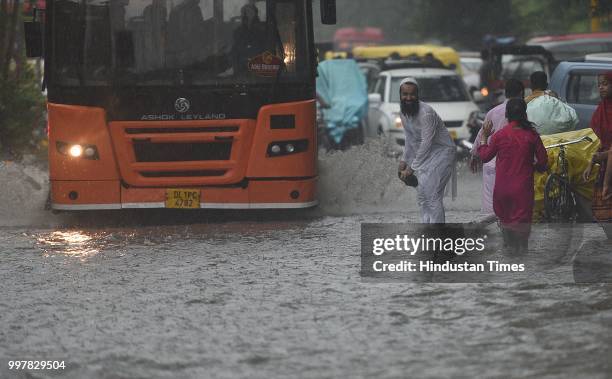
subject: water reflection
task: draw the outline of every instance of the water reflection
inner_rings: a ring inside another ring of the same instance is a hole
[[[100,252],[99,246],[99,242],[91,236],[81,231],[55,231],[50,234],[38,236],[37,241],[43,252],[43,256],[46,257],[54,256],[59,254],[79,258],[83,261],[96,255]]]

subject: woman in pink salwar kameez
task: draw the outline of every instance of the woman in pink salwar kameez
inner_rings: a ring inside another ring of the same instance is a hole
[[[526,103],[521,99],[511,99],[506,106],[506,117],[509,122],[503,129],[494,134],[488,143],[487,137],[491,134],[492,125],[488,123],[483,126],[483,138],[477,152],[483,162],[487,162],[496,157],[496,174],[493,198],[493,207],[496,215],[500,220],[505,243],[515,250],[526,251],[531,227],[532,216],[534,201],[534,170],[545,171],[547,167],[547,153],[538,134],[527,119],[526,110]]]

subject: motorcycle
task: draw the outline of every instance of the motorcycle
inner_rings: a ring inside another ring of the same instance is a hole
[[[470,114],[467,124],[470,132],[470,138],[466,140],[460,140],[457,145],[458,153],[459,157],[470,157],[473,144],[476,139],[477,135],[479,131],[482,127],[486,114],[481,111],[475,111]]]

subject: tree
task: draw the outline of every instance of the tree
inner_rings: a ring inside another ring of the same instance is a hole
[[[319,41],[332,41],[334,33],[337,28],[346,27],[382,27],[387,43],[398,43],[417,42],[418,35],[414,25],[413,19],[416,13],[413,9],[419,0],[379,0],[375,1],[367,0],[337,0],[337,13],[338,21],[337,25],[331,26],[321,25],[317,5],[318,1],[313,2],[315,13],[314,17],[315,23],[315,38]]]
[[[539,34],[558,34],[591,31],[591,16],[595,16],[600,25],[600,30],[610,30],[610,16],[612,9],[612,0],[421,0],[337,0],[338,12],[338,26],[316,26],[316,38],[321,41],[331,41],[336,28],[352,26],[357,27],[369,26],[380,27],[384,30],[387,43],[416,43],[433,42],[463,49],[479,50],[482,46],[482,39],[486,34],[499,35],[514,35],[521,41]]]
[[[0,148],[5,149],[18,150],[29,144],[32,140],[32,131],[39,127],[43,119],[44,107],[44,100],[40,91],[40,85],[34,74],[34,70],[25,57],[21,2],[12,0],[0,0]]]
[[[481,45],[482,37],[487,34],[499,35],[512,33],[514,26],[514,20],[511,16],[512,9],[510,0],[464,0],[460,1],[448,0],[420,0],[417,9],[419,13],[415,19],[416,27],[424,41],[434,40],[460,48],[479,49]]]
[[[589,5],[588,1],[567,0],[560,2],[557,0],[512,0],[513,12],[517,21],[516,33],[525,38],[535,35],[550,34],[576,33],[589,31]]]

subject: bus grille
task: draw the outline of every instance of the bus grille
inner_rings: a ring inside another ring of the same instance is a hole
[[[137,162],[172,162],[195,161],[221,161],[230,159],[232,146],[232,142],[205,142],[183,143],[162,143],[140,142],[133,143],[135,157]]]
[[[162,171],[158,172],[139,172],[143,177],[152,178],[159,178],[193,177],[206,177],[223,176],[228,170],[195,170],[193,171],[172,171],[166,172]]]
[[[167,188],[232,185],[242,182],[245,177],[256,124],[256,120],[204,120],[198,121],[115,121],[108,123],[122,180],[128,185],[136,187],[163,187]]]
[[[166,128],[162,127],[132,128],[126,128],[125,130],[126,134],[149,134],[153,133],[162,134],[190,133],[213,133],[232,132],[236,132],[240,130],[238,126],[214,126],[212,127],[203,128],[199,127],[180,127]]]

